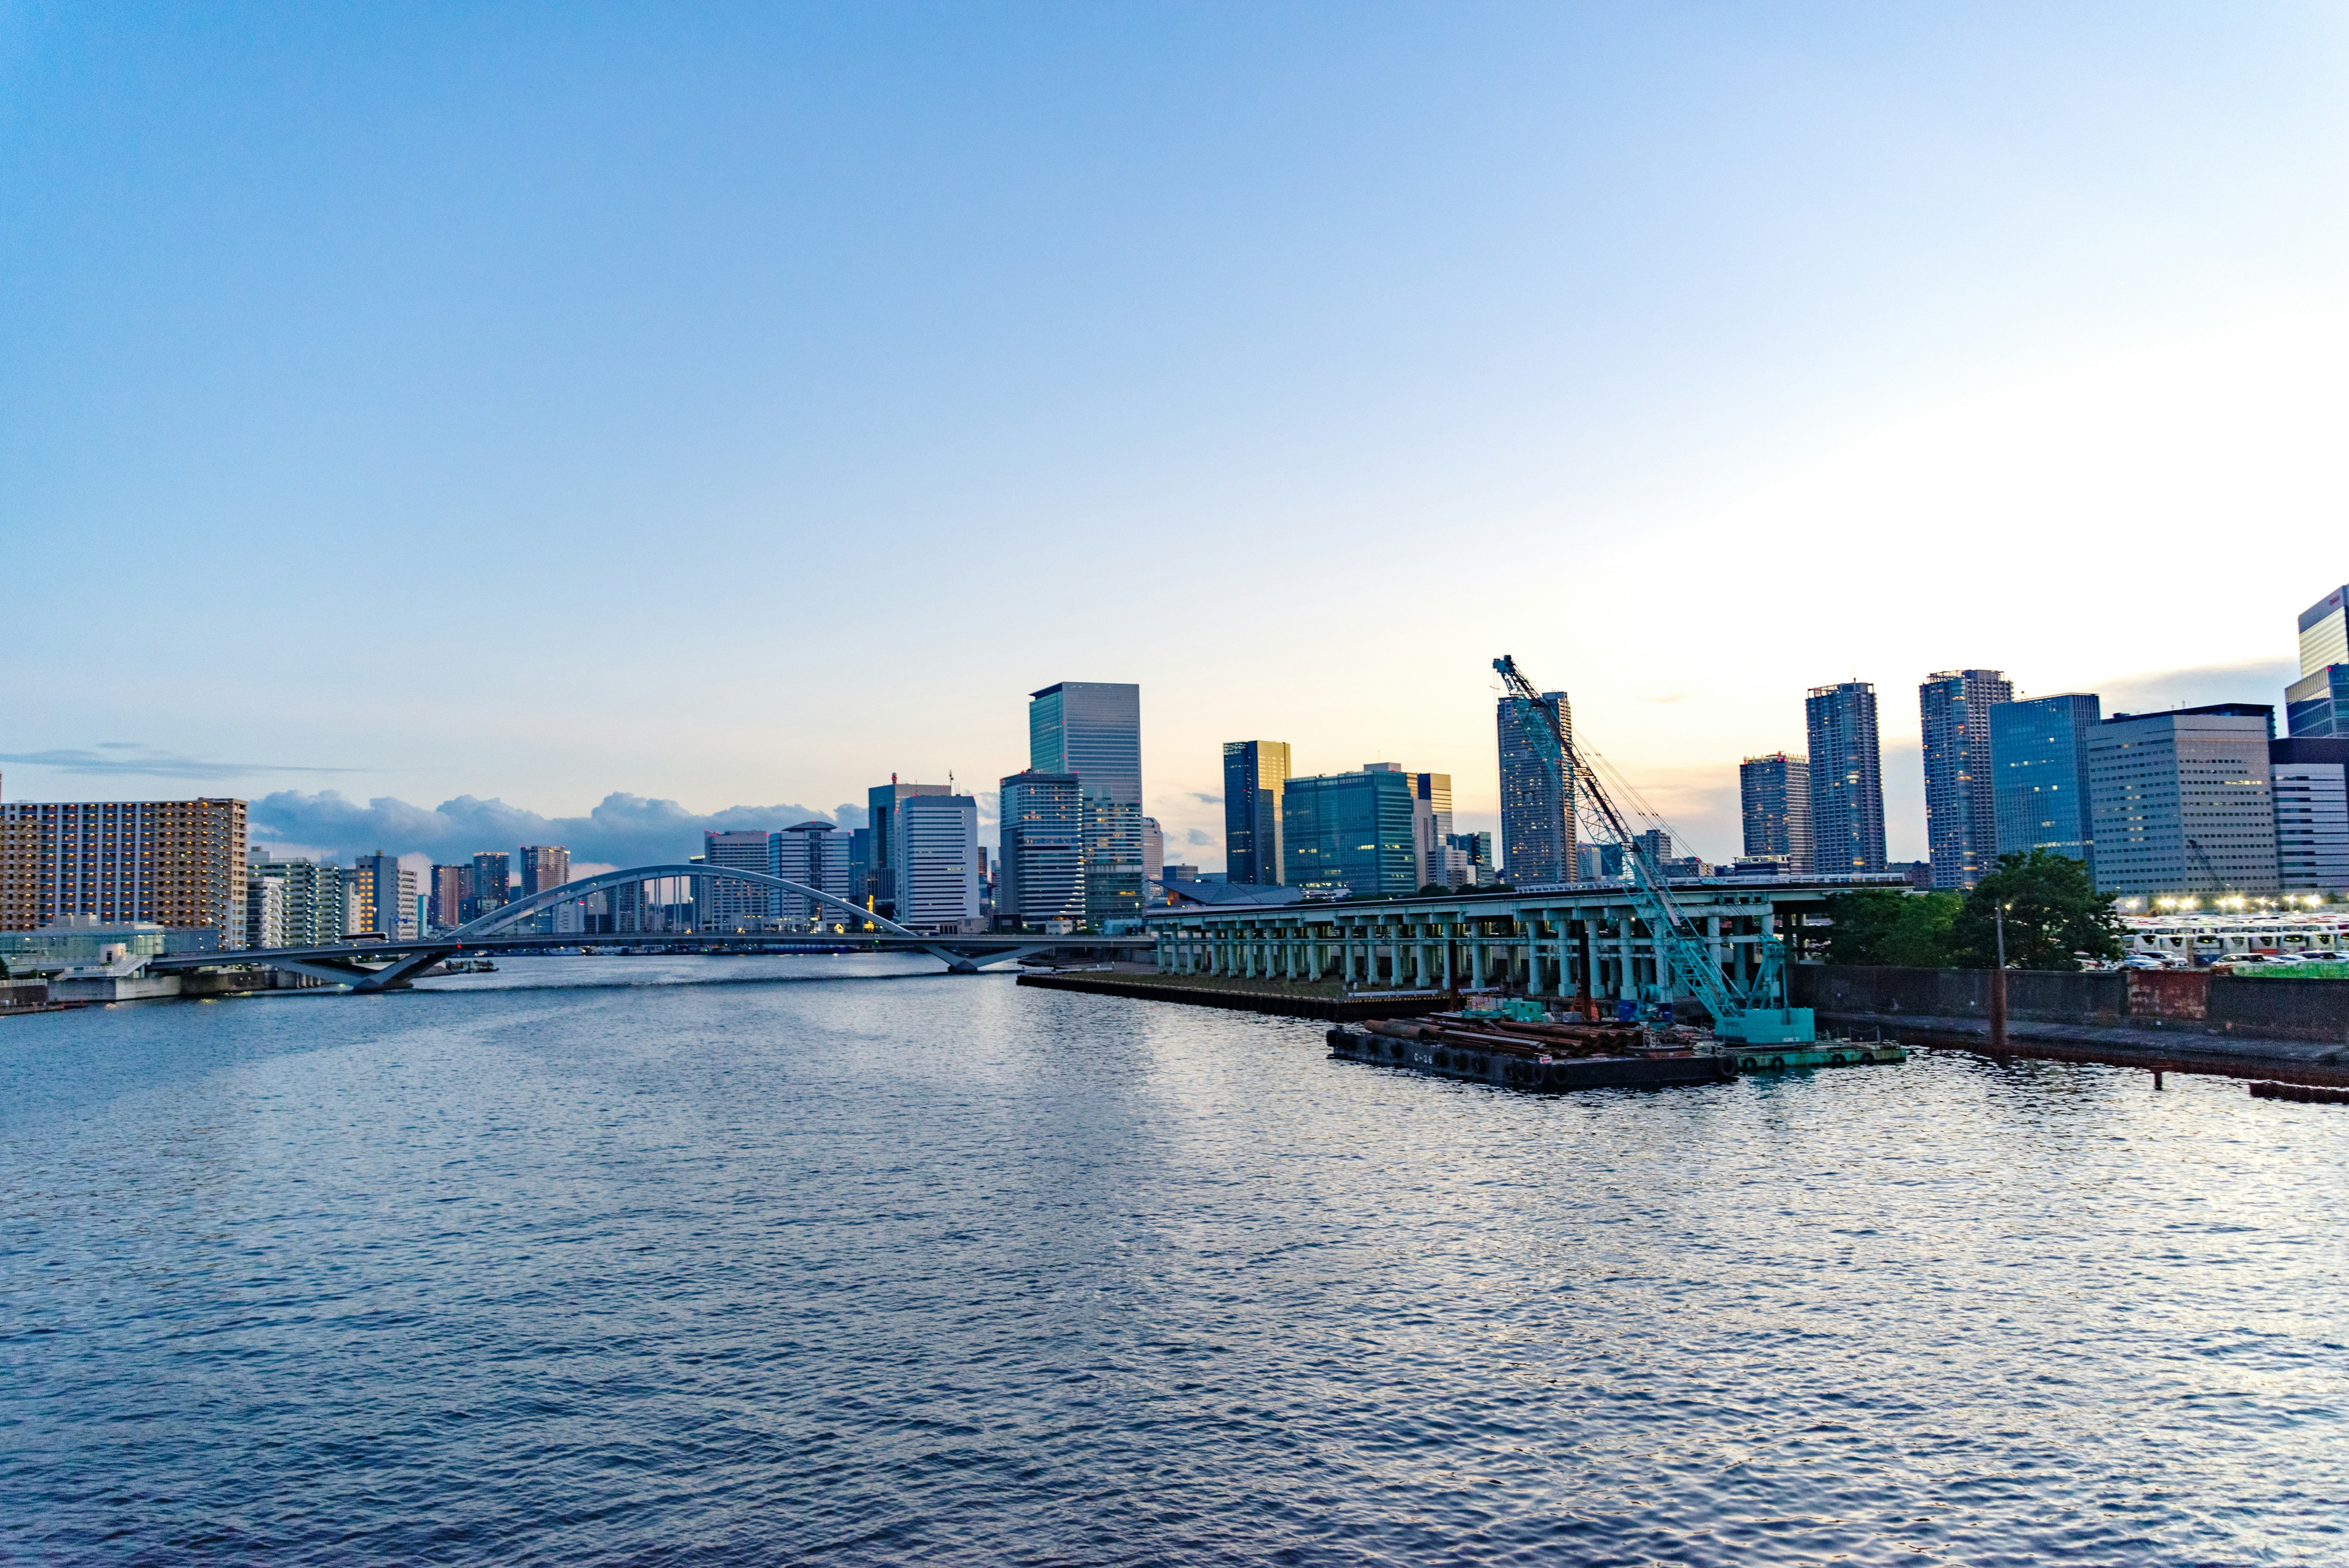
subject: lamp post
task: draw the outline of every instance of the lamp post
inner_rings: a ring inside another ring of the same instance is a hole
[[[1990,1002],[1990,1048],[1994,1052],[2003,1052],[2007,1046],[2007,998],[2006,959],[2003,942],[2002,915],[2005,905],[2000,904],[1993,907],[1998,963],[1992,979]]]

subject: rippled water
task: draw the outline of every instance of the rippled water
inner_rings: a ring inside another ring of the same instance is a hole
[[[410,993],[122,1008],[0,1023],[0,1558],[150,1563],[734,1562],[2341,1563],[2349,1560],[2346,1111],[2250,1100],[2239,1082],[1965,1057],[1661,1093],[1535,1099],[1324,1060],[1318,1025],[1018,988],[885,960],[536,960]]]

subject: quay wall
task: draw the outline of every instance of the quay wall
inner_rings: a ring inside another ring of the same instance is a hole
[[[2009,1023],[2047,1023],[2349,1044],[2349,981],[2314,979],[2241,979],[2204,971],[2150,971],[2086,973],[2008,971]],[[1992,971],[1798,964],[1790,971],[1791,1001],[1825,1015],[1896,1021],[1903,1017],[1988,1020]]]

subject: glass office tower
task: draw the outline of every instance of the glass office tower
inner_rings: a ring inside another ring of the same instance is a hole
[[[1136,684],[1068,681],[1030,693],[1030,772],[1076,774],[1084,802],[1082,832],[1086,923],[1098,929],[1113,920],[1139,919],[1145,905],[1147,892],[1143,845],[1143,786],[1139,733],[1139,688]]]
[[[1079,922],[1084,919],[1084,882],[1081,843],[1083,807],[1081,782],[1077,774],[1030,771],[1002,778],[999,786],[999,885],[996,900],[999,919],[1014,929],[1040,929],[1056,921]]]
[[[2088,789],[2088,740],[2101,721],[2099,697],[2075,693],[1998,704],[1990,708],[1990,775],[1996,821],[1996,847],[1999,855],[2048,848],[2094,867],[2094,833]]]
[[[1406,896],[1417,890],[1419,860],[1413,839],[1416,793],[1412,776],[1396,770],[1291,778],[1284,786],[1282,813],[1287,860],[1284,869],[1285,885],[1314,892],[1346,892],[1374,897]]]
[[[1740,782],[1744,855],[1750,859],[1782,858],[1799,873],[1809,874],[1813,867],[1807,758],[1780,753],[1742,760]]]
[[[1829,877],[1886,870],[1887,861],[1877,701],[1872,683],[1851,681],[1810,690],[1806,701],[1810,794],[1815,874]]]
[[[1279,885],[1285,873],[1280,797],[1290,770],[1290,749],[1288,742],[1244,741],[1224,743],[1224,768],[1227,883]]]

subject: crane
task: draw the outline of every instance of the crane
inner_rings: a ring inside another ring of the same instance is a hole
[[[1719,1040],[1742,1044],[1797,1044],[1816,1040],[1813,1011],[1786,1005],[1784,942],[1766,939],[1753,984],[1741,988],[1723,975],[1695,922],[1674,897],[1661,869],[1631,833],[1588,756],[1561,732],[1556,708],[1545,702],[1509,654],[1494,660],[1524,734],[1557,778],[1561,798],[1572,809],[1567,781],[1575,778],[1584,801],[1621,846],[1633,875],[1628,888],[1634,909],[1650,931],[1661,966],[1706,1006]]]

